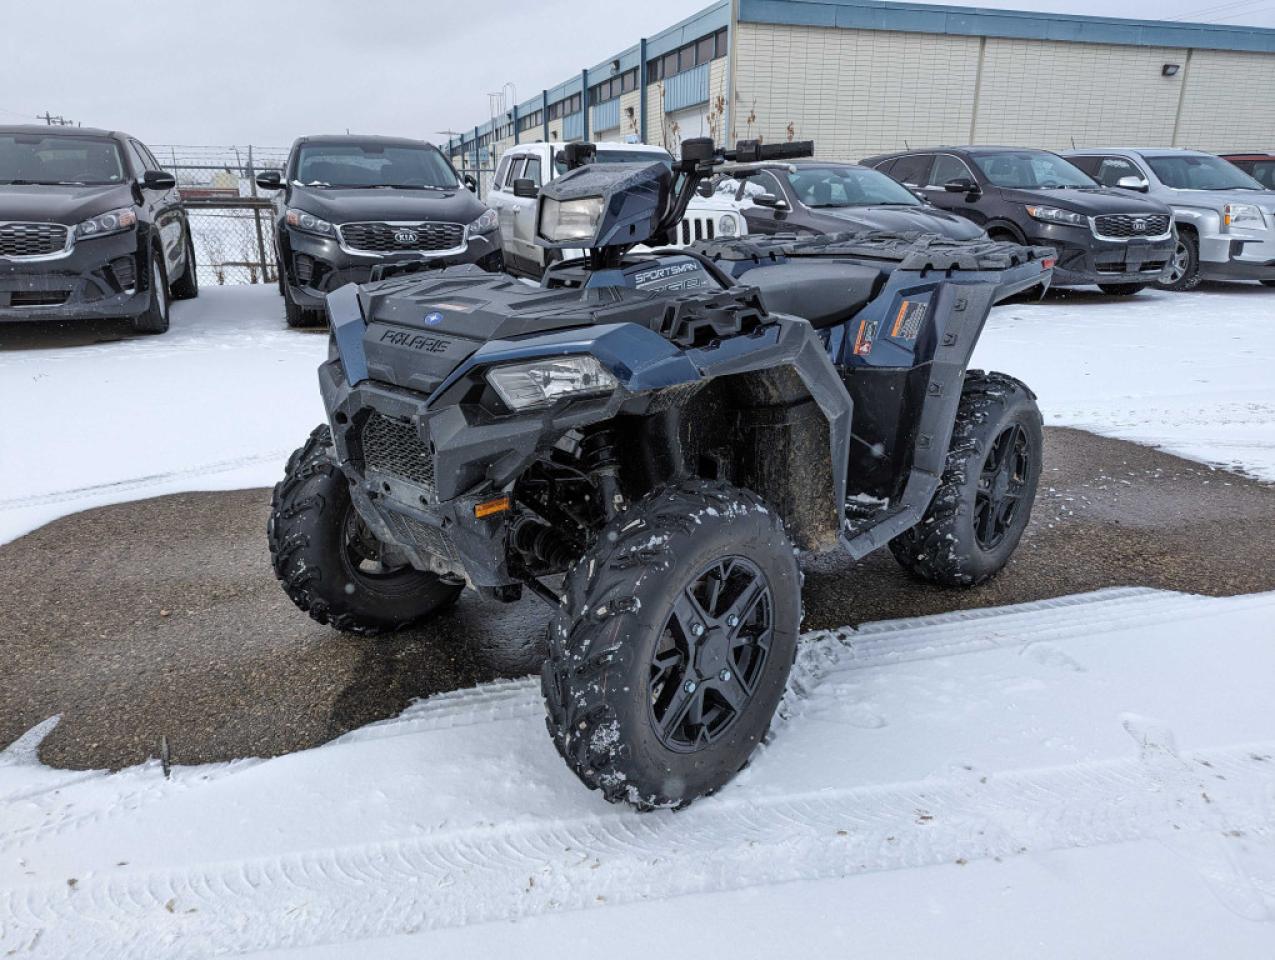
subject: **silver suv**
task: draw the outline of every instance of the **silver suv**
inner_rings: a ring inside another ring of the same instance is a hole
[[[1178,239],[1172,265],[1158,285],[1167,290],[1190,290],[1204,280],[1256,280],[1267,286],[1275,286],[1275,193],[1224,159],[1204,152],[1169,148],[1080,149],[1063,153],[1072,162],[1106,186],[1146,193],[1173,208]]]

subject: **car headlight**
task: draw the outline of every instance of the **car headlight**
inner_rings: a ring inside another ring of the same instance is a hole
[[[617,385],[617,380],[595,357],[587,355],[540,359],[532,362],[497,366],[488,371],[486,376],[489,383],[507,406],[514,410],[521,410],[550,403],[563,397],[571,396],[578,397],[610,393]]]
[[[540,232],[543,237],[551,241],[591,240],[596,234],[604,208],[603,197],[592,197],[574,200],[560,201],[545,197],[541,200]]]
[[[499,224],[499,217],[497,211],[493,209],[489,209],[468,225],[468,232],[472,235],[480,235],[492,232],[498,228]]]
[[[75,228],[76,239],[82,239],[118,233],[134,228],[137,222],[136,212],[131,208],[120,208],[97,216],[79,223]]]
[[[334,232],[333,224],[312,214],[291,207],[285,213],[285,221],[288,226],[301,231],[321,236],[333,236]]]
[[[1032,218],[1043,221],[1078,226],[1085,226],[1088,220],[1084,215],[1065,209],[1043,206],[1028,205],[1025,210]]]
[[[1223,223],[1227,226],[1242,226],[1246,224],[1251,224],[1259,227],[1265,227],[1265,220],[1260,209],[1254,205],[1237,203],[1232,203],[1224,205],[1223,212]]]
[[[735,218],[730,215],[724,215],[720,220],[718,224],[718,234],[722,236],[734,236],[737,232],[737,224]]]

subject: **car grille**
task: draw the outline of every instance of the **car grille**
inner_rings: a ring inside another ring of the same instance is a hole
[[[689,216],[682,220],[678,227],[681,245],[687,246],[694,242],[715,239],[715,228],[713,218],[707,217],[702,219]]]
[[[1103,215],[1094,218],[1094,231],[1097,236],[1113,239],[1125,239],[1137,237],[1153,237],[1162,236],[1170,231],[1170,216],[1156,214],[1152,215]]]
[[[63,251],[67,245],[69,228],[61,224],[0,222],[0,257],[30,257],[45,256]]]
[[[464,243],[464,225],[455,223],[431,222],[412,224],[396,224],[380,222],[342,224],[339,228],[344,245],[349,249],[374,253],[444,251],[461,247]]]
[[[433,457],[413,424],[373,412],[363,426],[360,435],[365,469],[401,478],[433,492],[435,481]]]
[[[60,306],[68,301],[70,294],[70,290],[60,291],[13,291],[10,295],[9,306],[16,307]]]

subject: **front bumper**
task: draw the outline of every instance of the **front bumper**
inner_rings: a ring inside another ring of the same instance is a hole
[[[1169,266],[1175,246],[1173,236],[1158,240],[1132,239],[1121,241],[1106,240],[1095,236],[1088,227],[1079,227],[1039,223],[1029,238],[1031,244],[1055,247],[1057,258],[1053,273],[1053,286],[1148,284],[1160,278]]]
[[[1225,245],[1212,244],[1210,252],[1215,254],[1219,252],[1226,254],[1223,260],[1209,260],[1204,258],[1203,242],[1201,253],[1200,274],[1203,279],[1229,281],[1243,280],[1262,281],[1275,280],[1275,240],[1264,236],[1258,239],[1240,238],[1233,235],[1224,235]]]
[[[0,259],[0,322],[75,319],[125,318],[139,315],[149,307],[151,298],[150,279],[136,231],[79,241],[68,255],[49,260],[29,261]]]
[[[370,281],[373,268],[379,265],[427,262],[440,267],[472,263],[494,272],[503,269],[503,263],[498,230],[484,235],[469,236],[464,250],[443,256],[414,252],[375,254],[354,253],[342,247],[335,238],[323,238],[282,226],[278,231],[280,252],[289,293],[293,302],[305,308],[322,309],[327,294],[349,283],[362,284]]]

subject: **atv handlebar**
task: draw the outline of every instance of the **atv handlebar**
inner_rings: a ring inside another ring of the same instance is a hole
[[[734,150],[718,149],[710,138],[691,138],[681,142],[681,159],[672,164],[674,173],[681,180],[676,180],[671,204],[654,229],[652,239],[658,244],[667,243],[669,234],[684,217],[699,184],[713,174],[715,168],[729,162],[753,162],[811,157],[814,151],[813,140],[766,144],[758,140],[739,140]]]

